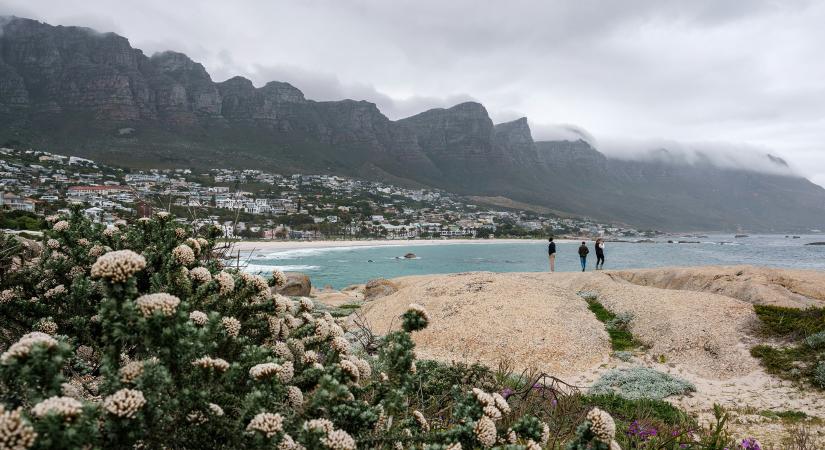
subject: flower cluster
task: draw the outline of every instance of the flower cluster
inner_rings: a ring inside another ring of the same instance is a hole
[[[200,255],[201,251],[201,246],[200,242],[196,239],[192,238],[188,238],[185,242],[185,245],[189,246],[193,251],[196,256]]]
[[[62,284],[54,287],[50,289],[43,294],[43,297],[47,299],[58,297],[66,293],[67,291],[66,287]]]
[[[247,431],[259,432],[270,438],[283,430],[283,425],[284,419],[280,414],[264,413],[259,413],[251,420],[247,427]]]
[[[132,361],[120,368],[119,372],[121,381],[127,384],[132,383],[143,374],[144,368],[144,363],[141,361]]]
[[[218,282],[219,290],[219,295],[227,295],[233,292],[235,287],[234,279],[231,274],[225,272],[221,272],[214,276],[214,279]]]
[[[287,281],[287,276],[282,271],[278,270],[274,270],[272,273],[272,281],[274,286],[278,287],[282,287],[286,285]]]
[[[304,401],[303,394],[299,387],[293,386],[287,386],[287,399],[290,406],[294,408],[298,408],[302,406]]]
[[[6,410],[0,403],[0,448],[12,450],[25,450],[31,448],[34,444],[37,434],[32,426],[25,422],[21,414],[20,409],[14,410]]]
[[[586,420],[590,422],[592,432],[596,437],[596,439],[606,444],[610,444],[615,437],[616,429],[615,423],[612,417],[606,412],[598,408],[593,408],[586,416]]]
[[[14,290],[10,289],[6,289],[1,291],[0,292],[0,304],[11,302],[16,296]]]
[[[330,421],[326,419],[314,419],[304,423],[304,429],[317,432],[323,435],[319,442],[326,448],[338,450],[355,450],[357,447],[354,439],[346,431],[335,429],[334,424]]]
[[[130,277],[138,272],[142,271],[146,266],[146,261],[144,257],[130,250],[111,251],[98,258],[96,262],[92,265],[91,272],[92,277],[106,279],[116,283],[123,283]]]
[[[195,359],[191,364],[194,366],[199,367],[206,369],[213,369],[219,372],[225,372],[229,368],[230,364],[226,360],[219,358],[214,358],[207,356]]]
[[[42,332],[32,332],[23,336],[15,343],[10,346],[0,357],[0,363],[7,363],[13,359],[21,359],[27,357],[35,346],[41,346],[45,348],[52,348],[57,346],[58,342],[54,337]]]
[[[179,264],[185,266],[189,266],[195,262],[195,254],[192,248],[185,244],[181,244],[173,249],[172,254],[174,260]]]
[[[199,326],[205,326],[208,321],[208,315],[201,311],[192,311],[189,315],[190,320],[195,324]]]
[[[413,410],[413,416],[420,429],[425,432],[429,432],[430,428],[429,423],[421,412],[417,410]]]
[[[120,418],[134,418],[137,413],[146,403],[145,397],[141,391],[132,389],[121,389],[104,399],[103,406],[108,413]]]
[[[58,325],[52,320],[48,319],[44,319],[37,323],[36,327],[37,331],[39,331],[49,335],[55,335],[58,330]]]
[[[212,276],[208,269],[204,267],[196,267],[189,271],[189,274],[192,279],[200,283],[207,283],[212,280]]]
[[[261,292],[269,292],[269,287],[267,282],[264,278],[260,276],[247,273],[241,273],[241,280],[249,286],[251,286],[254,291]]]
[[[150,317],[154,314],[157,313],[164,316],[171,316],[175,313],[180,302],[179,298],[166,293],[157,293],[155,294],[150,294],[139,297],[136,301],[139,310],[144,317]]]
[[[225,330],[228,335],[232,337],[238,337],[241,329],[241,322],[237,319],[233,317],[224,317],[221,319],[221,323]]]
[[[71,397],[53,396],[38,403],[33,407],[31,411],[34,416],[42,418],[49,414],[55,414],[67,419],[71,419],[75,418],[81,414],[83,406],[81,402]]]
[[[497,433],[494,421],[489,417],[485,415],[479,419],[473,429],[476,438],[483,447],[492,447],[496,442]]]

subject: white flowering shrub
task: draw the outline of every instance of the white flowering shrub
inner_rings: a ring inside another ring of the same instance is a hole
[[[413,304],[401,318],[402,330],[383,336],[376,356],[355,352],[346,336],[343,320],[318,310],[310,299],[293,300],[273,293],[266,278],[227,270],[211,255],[215,236],[191,237],[195,232],[179,226],[166,214],[108,228],[93,224],[77,213],[57,221],[45,235],[41,258],[14,268],[0,283],[0,312],[13,320],[2,324],[0,367],[0,448],[30,449],[87,448],[261,449],[446,448],[477,448],[504,445],[510,448],[535,448],[548,442],[548,426],[534,416],[514,417],[508,402],[498,393],[454,387],[447,413],[429,417],[412,406],[419,404],[412,333],[427,327],[430,319],[423,307]]]
[[[566,450],[609,450],[620,449],[619,444],[615,441],[616,433],[616,426],[612,417],[606,412],[598,408],[594,408],[587,413],[586,419],[579,427],[573,440],[567,445]]]

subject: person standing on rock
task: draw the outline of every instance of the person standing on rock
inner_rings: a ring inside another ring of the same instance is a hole
[[[597,259],[596,270],[603,270],[604,260],[604,248],[605,246],[604,241],[601,237],[596,240],[595,247],[596,255]]]
[[[580,258],[582,270],[582,272],[585,272],[586,266],[587,255],[589,254],[589,250],[586,244],[587,243],[583,241],[578,249],[578,253]]]
[[[555,245],[553,236],[549,238],[548,251],[550,268],[550,272],[554,272],[555,270],[556,245]]]

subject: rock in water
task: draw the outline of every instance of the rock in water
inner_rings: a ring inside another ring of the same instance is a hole
[[[287,272],[286,274],[287,280],[284,286],[279,288],[274,288],[276,293],[287,296],[309,296],[311,292],[312,288],[311,280],[306,274],[298,272]]]
[[[414,259],[418,257],[413,253],[408,253],[404,255],[405,260],[406,259]]]
[[[393,294],[399,290],[397,284],[389,280],[381,278],[382,279],[375,279],[368,282],[365,287],[364,292],[365,300],[371,300]]]

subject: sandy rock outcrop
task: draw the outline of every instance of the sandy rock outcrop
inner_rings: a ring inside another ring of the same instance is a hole
[[[343,305],[349,305],[358,304],[363,301],[363,294],[356,291],[321,291],[323,292],[318,292],[313,295],[313,300],[318,303],[333,307],[339,307]]]
[[[393,294],[398,291],[398,286],[396,282],[381,278],[369,281],[364,288],[364,297],[367,301]]]
[[[625,271],[610,271],[610,275],[638,285],[677,290],[683,290],[714,293],[742,300],[748,303],[803,308],[812,306],[825,307],[825,273],[819,271],[803,270],[779,269],[743,265],[745,266],[668,268]]]
[[[287,296],[309,296],[312,291],[312,284],[310,278],[306,274],[298,272],[287,272],[285,274],[287,278],[285,285],[276,289],[276,293]]]
[[[570,375],[596,367],[609,359],[610,343],[603,324],[589,311],[585,302],[573,292],[554,285],[552,278],[542,274],[495,274],[482,272],[458,274],[399,278],[394,280],[399,286],[399,291],[367,303],[363,309],[366,320],[381,334],[400,326],[399,317],[412,302],[424,305],[431,317],[430,327],[413,335],[418,357],[446,361],[480,362],[494,367],[503,360],[512,361],[519,368],[536,368],[555,375]]]
[[[752,304],[733,298],[711,293],[665,289],[636,285],[612,277],[606,273],[570,273],[557,278],[560,285],[574,291],[588,291],[597,294],[599,302],[616,314],[625,313],[632,315],[630,330],[635,338],[648,347],[647,354],[653,358],[660,358],[689,372],[713,379],[724,379],[747,374],[758,369],[758,364],[749,354],[748,337],[758,323]]]
[[[753,331],[758,322],[751,304],[734,298],[705,292],[683,291],[636,285],[601,272],[597,273],[513,273],[507,274],[475,273],[410,277],[390,280],[398,284],[398,292],[371,301],[364,307],[364,314],[379,334],[399,325],[399,317],[410,303],[420,303],[428,309],[433,318],[431,326],[414,336],[421,357],[443,360],[480,361],[494,366],[504,359],[511,359],[524,367],[536,367],[554,374],[582,373],[599,364],[611,352],[603,323],[597,321],[578,292],[591,291],[597,294],[600,302],[615,313],[629,313],[633,318],[629,326],[635,338],[645,345],[648,359],[663,360],[673,366],[706,378],[721,380],[748,374],[758,369],[758,364],[749,354]]]

